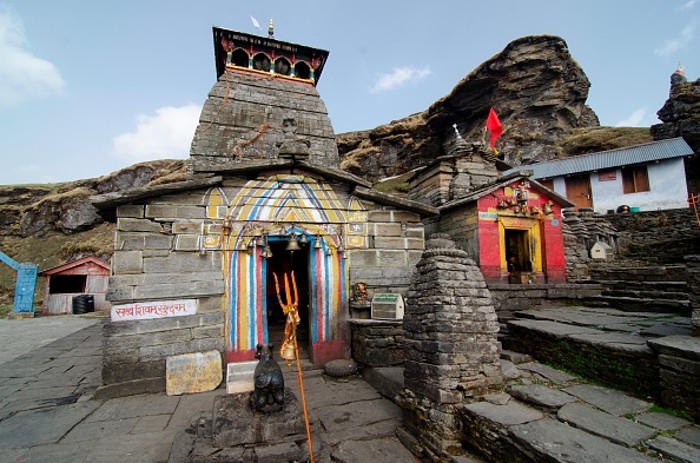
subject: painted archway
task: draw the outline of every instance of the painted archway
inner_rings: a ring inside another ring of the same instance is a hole
[[[304,236],[308,244],[309,306],[309,330],[311,346],[311,360],[316,364],[322,364],[329,360],[346,356],[347,346],[341,323],[346,312],[348,279],[347,263],[343,250],[345,246],[343,231],[348,219],[348,212],[331,188],[326,184],[301,175],[277,175],[268,178],[248,181],[231,200],[222,231],[226,288],[225,307],[227,315],[226,338],[226,357],[229,362],[253,359],[256,344],[269,342],[266,310],[268,294],[266,286],[268,268],[264,253],[269,240]],[[222,194],[210,195],[215,203]]]

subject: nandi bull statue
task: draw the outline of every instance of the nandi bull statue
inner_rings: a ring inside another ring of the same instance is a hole
[[[256,410],[265,413],[269,413],[280,410],[284,403],[284,380],[282,372],[278,364],[273,358],[272,352],[273,348],[273,344],[257,344],[255,357],[260,360],[254,371],[254,383],[255,389],[251,397],[252,406]]]

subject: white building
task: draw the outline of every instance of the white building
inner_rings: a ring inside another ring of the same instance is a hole
[[[532,178],[573,202],[577,208],[589,207],[598,213],[614,212],[625,205],[633,211],[647,211],[686,208],[688,195],[684,159],[694,155],[693,149],[680,137],[649,143],[524,166],[520,166],[504,173],[527,169],[533,172]]]

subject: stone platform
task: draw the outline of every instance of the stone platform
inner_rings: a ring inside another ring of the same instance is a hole
[[[694,360],[694,349],[700,351],[700,338],[691,338],[691,319],[668,313],[628,312],[607,308],[598,308],[579,306],[561,306],[549,305],[530,310],[516,312],[517,319],[508,321],[508,335],[502,338],[503,348],[519,352],[527,352],[540,361],[555,364],[602,383],[658,400],[664,396],[665,384],[661,377],[670,375],[664,373],[660,363],[659,348],[654,347],[657,341],[671,337],[688,338],[688,348],[689,362],[684,363],[686,372],[700,380],[700,363]],[[699,395],[697,387],[694,392],[688,392],[688,396]],[[676,349],[674,354],[677,358],[682,350]],[[672,364],[677,366],[681,360]]]

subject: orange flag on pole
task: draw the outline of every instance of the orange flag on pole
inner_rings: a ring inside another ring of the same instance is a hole
[[[497,152],[495,145],[497,139],[502,135],[503,128],[494,109],[490,108],[489,114],[486,123],[486,128],[490,133],[490,146]]]

